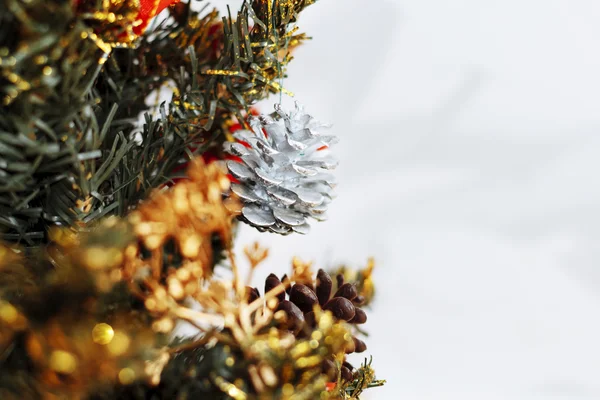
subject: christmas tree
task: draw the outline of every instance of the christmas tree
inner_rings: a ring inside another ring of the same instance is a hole
[[[237,223],[278,234],[307,234],[313,221],[323,220],[333,196],[335,159],[329,154],[337,138],[299,106],[289,112],[276,104],[274,113],[260,115],[253,105],[271,95],[288,95],[282,83],[294,49],[308,39],[297,27],[298,16],[313,0],[251,0],[224,16],[206,6],[170,0],[0,0],[0,227],[0,399],[358,399],[363,390],[380,385],[369,359],[353,367],[345,355],[367,351],[360,326],[368,320],[364,310],[373,300],[372,260],[362,269],[337,268],[313,271],[311,264],[294,259],[288,276],[269,275],[261,289],[250,286],[253,271],[267,259],[268,251],[257,244],[243,249],[251,276],[242,276],[232,246]],[[184,322],[197,328],[193,337],[177,337],[177,327]]]

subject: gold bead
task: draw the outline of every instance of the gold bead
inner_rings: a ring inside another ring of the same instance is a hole
[[[288,383],[287,383],[283,385],[282,389],[282,393],[286,396],[291,396],[294,392],[294,388],[292,384]]]
[[[185,268],[180,268],[176,271],[176,275],[179,280],[184,282],[189,280],[191,276],[189,269]]]
[[[170,278],[168,281],[168,291],[171,296],[176,300],[180,300],[184,297],[185,293],[184,289],[180,281],[176,278]]]
[[[200,249],[201,241],[200,236],[194,234],[186,237],[181,240],[181,252],[184,257],[189,258],[194,258],[198,256]]]
[[[73,373],[77,367],[77,360],[74,355],[66,351],[60,350],[56,350],[51,353],[49,363],[51,369],[58,373],[64,374],[68,375]]]
[[[113,327],[105,323],[100,323],[95,325],[92,331],[92,337],[94,342],[98,344],[103,345],[109,344],[112,340],[114,336],[114,332]]]
[[[4,302],[3,302],[1,303],[0,304],[0,319],[4,320],[7,324],[11,324],[15,322],[17,319],[19,315],[18,311],[15,307],[8,303]]]
[[[135,372],[130,368],[124,368],[119,371],[118,376],[119,382],[124,385],[128,385],[132,383],[135,379]]]
[[[174,322],[172,318],[166,317],[162,318],[162,319],[155,321],[152,325],[153,330],[157,332],[163,333],[167,333],[171,332],[174,328]]]
[[[128,349],[131,341],[129,337],[125,334],[119,331],[116,331],[113,338],[110,343],[108,343],[107,347],[110,352],[115,356],[119,356],[125,353]]]

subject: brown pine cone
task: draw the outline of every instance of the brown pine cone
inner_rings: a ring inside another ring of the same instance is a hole
[[[284,326],[298,337],[306,337],[316,325],[314,309],[315,306],[331,312],[335,318],[356,325],[365,323],[367,319],[365,311],[359,307],[363,300],[358,294],[355,283],[345,283],[342,274],[336,277],[337,284],[335,285],[337,289],[333,295],[334,284],[330,275],[320,268],[314,282],[295,283],[277,296],[278,303],[277,310],[282,310],[288,315]],[[284,276],[280,281],[274,274],[270,274],[265,281],[265,294],[290,278]],[[325,360],[322,366],[323,371],[333,380],[337,380],[338,370],[333,360]],[[367,348],[365,342],[353,336],[353,341],[346,351],[347,354],[364,352]],[[339,372],[342,379],[348,381],[353,379],[353,367],[345,360]],[[252,297],[256,296],[256,291],[252,290]]]

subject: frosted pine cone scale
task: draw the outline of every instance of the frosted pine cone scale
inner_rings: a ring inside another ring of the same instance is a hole
[[[240,182],[232,185],[232,190],[244,204],[240,218],[261,231],[269,231],[285,235],[294,232],[305,233],[309,231],[309,218],[325,220],[327,207],[333,197],[334,177],[328,170],[334,169],[338,164],[330,155],[330,146],[338,142],[334,135],[323,135],[322,132],[328,127],[318,122],[296,105],[296,110],[288,114],[276,106],[276,119],[266,116],[253,117],[250,122],[251,130],[240,130],[233,135],[240,142],[226,143],[225,150],[242,161],[227,161],[229,172]]]

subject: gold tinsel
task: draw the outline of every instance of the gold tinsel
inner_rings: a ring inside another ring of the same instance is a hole
[[[70,398],[84,398],[98,385],[112,384],[117,379],[131,377],[140,380],[150,380],[151,376],[146,369],[147,363],[160,358],[165,351],[154,331],[135,315],[126,311],[118,311],[104,317],[98,312],[100,298],[89,272],[71,263],[73,254],[65,254],[60,260],[49,255],[49,259],[60,262],[52,269],[41,259],[23,257],[21,249],[1,246],[0,251],[0,353],[7,357],[17,347],[22,347],[26,353],[30,364],[28,370],[31,389],[39,390],[42,399]],[[8,391],[0,385],[0,399],[11,399],[14,393]],[[39,269],[40,276],[31,273]]]
[[[106,0],[96,1],[76,0],[76,12],[81,19],[89,26],[93,29],[95,34],[105,43],[112,47],[133,45],[138,36],[134,32],[135,27],[139,26],[142,22],[138,17],[140,9],[140,0]]]

